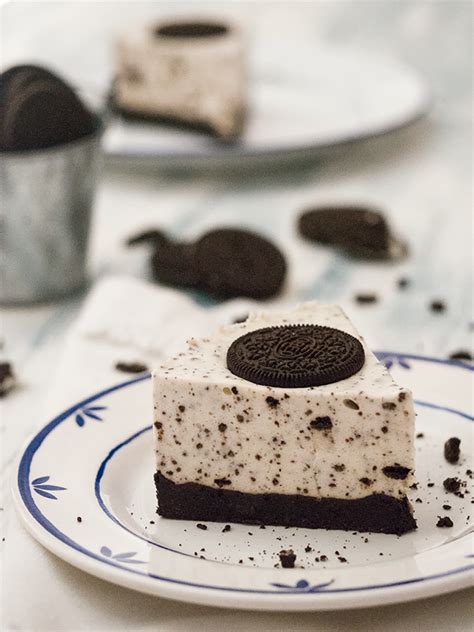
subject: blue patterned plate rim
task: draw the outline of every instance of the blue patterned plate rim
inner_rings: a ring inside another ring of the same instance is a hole
[[[80,545],[60,530],[44,516],[34,501],[31,488],[40,495],[55,499],[54,494],[65,489],[61,486],[49,484],[49,476],[39,477],[30,482],[30,468],[33,457],[47,436],[64,421],[76,413],[76,423],[81,426],[81,418],[84,414],[90,419],[100,421],[101,406],[91,406],[96,400],[114,392],[150,379],[150,374],[146,373],[140,376],[112,386],[90,396],[66,410],[44,426],[28,443],[20,458],[13,487],[14,496],[25,523],[32,528],[24,514],[25,508],[31,518],[48,534],[67,547],[95,561],[135,575],[140,575],[146,578],[185,587],[229,593],[261,595],[321,595],[331,593],[362,593],[412,585],[468,573],[474,569],[474,563],[470,562],[444,572],[421,576],[399,581],[344,588],[331,587],[333,580],[316,584],[304,579],[300,579],[294,583],[269,583],[274,588],[260,589],[231,586],[220,586],[172,578],[152,573],[142,572],[136,568],[124,567],[123,563],[134,563],[138,565],[143,562],[133,559],[134,553],[125,553],[113,555],[108,547],[103,546],[100,555]],[[405,360],[413,360],[450,366],[474,372],[474,366],[463,361],[396,352],[376,352],[378,359],[389,364],[398,363],[405,368],[410,368]],[[109,457],[113,452],[151,428],[146,426],[113,449],[102,463],[96,478],[96,494],[100,507],[120,526],[128,530],[114,516],[110,515],[100,497],[100,480]],[[418,405],[430,407],[460,416],[472,422],[474,417],[462,411],[452,408],[421,401],[417,401]],[[37,533],[33,534],[48,548],[57,553]],[[470,559],[474,558],[474,553],[464,556]],[[174,553],[182,552],[162,547]],[[104,573],[96,573],[108,580]],[[83,569],[95,574],[89,567]],[[117,583],[128,584],[117,579]],[[254,603],[252,607],[259,607]],[[157,544],[147,540],[148,543]]]

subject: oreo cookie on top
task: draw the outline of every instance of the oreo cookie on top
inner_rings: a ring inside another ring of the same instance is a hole
[[[335,246],[354,258],[367,259],[397,259],[406,253],[406,245],[399,240],[393,235],[383,214],[378,210],[357,206],[342,206],[325,206],[308,210],[302,213],[298,220],[298,229],[301,235],[309,240],[322,244]]]
[[[33,65],[17,65],[0,74],[0,151],[18,151],[42,149],[74,141],[93,133],[97,127],[96,119],[79,98],[73,89],[58,76],[44,68]]]
[[[274,326],[251,331],[235,340],[230,346],[227,352],[227,367],[233,374],[246,380],[261,385],[286,388],[296,388],[318,386],[334,383],[352,376],[361,369],[365,361],[365,354],[363,346],[357,338],[341,330],[325,326],[297,324],[299,325]]]

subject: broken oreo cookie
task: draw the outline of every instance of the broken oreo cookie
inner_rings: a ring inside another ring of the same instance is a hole
[[[266,238],[248,230],[229,228],[222,228],[207,232],[195,242],[180,242],[172,241],[159,231],[151,230],[128,240],[128,244],[149,243],[155,248],[151,260],[152,275],[156,281],[173,286],[191,287],[206,291],[218,298],[247,297],[257,299],[269,298],[278,293],[282,286],[286,275],[286,260],[278,248]]]
[[[0,151],[17,151],[42,149],[74,141],[93,133],[97,128],[97,120],[78,97],[73,89],[57,76],[44,68],[32,65],[20,65],[11,68],[0,75]]]
[[[365,360],[364,347],[355,337],[341,330],[317,325],[289,325],[269,327],[252,331],[234,340],[227,352],[227,367],[235,375],[253,383],[269,386],[287,388],[297,388],[323,385],[340,381],[353,375],[361,369]]]
[[[352,257],[363,259],[394,259],[399,258],[406,253],[406,245],[393,236],[384,216],[380,211],[368,208],[348,205],[349,206],[326,206],[308,210],[302,213],[298,221],[298,228],[301,235],[309,240],[326,245],[331,245],[339,248]]]

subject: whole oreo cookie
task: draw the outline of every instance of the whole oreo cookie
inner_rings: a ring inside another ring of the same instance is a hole
[[[347,333],[337,329],[316,325],[289,325],[264,328],[252,331],[236,339],[229,348],[227,354],[227,367],[235,375],[253,383],[269,386],[287,388],[297,388],[323,385],[340,381],[353,375],[361,369],[365,361],[364,349],[359,340]]]
[[[280,250],[267,239],[255,233],[246,230],[236,229],[218,229],[209,232],[199,239],[196,245],[196,264],[200,274],[202,287],[217,296],[225,298],[238,297],[246,297],[258,299],[268,298],[278,293],[282,286],[286,272],[286,261]]]
[[[58,77],[44,68],[28,65],[22,65],[11,68],[0,75],[0,150],[7,151],[42,149],[76,140],[94,132],[96,128],[96,120],[70,87]]]
[[[385,218],[381,212],[373,209],[355,206],[342,206],[340,207],[322,207],[306,211],[299,217],[298,228],[301,235],[312,241],[338,247],[351,256],[366,259],[380,259],[397,258],[405,252],[406,247],[392,235]]]

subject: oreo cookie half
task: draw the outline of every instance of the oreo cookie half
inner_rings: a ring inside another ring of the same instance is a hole
[[[93,133],[96,128],[96,121],[94,117],[83,104],[71,87],[54,74],[41,67],[29,65],[20,65],[9,69],[0,75],[0,150],[7,151],[41,149],[73,141]]]
[[[262,299],[268,298],[278,293],[283,283],[286,272],[286,260],[278,248],[264,237],[250,231],[238,229],[218,229],[209,232],[199,239],[196,245],[196,264],[200,274],[202,286],[216,296],[227,298],[244,296],[249,298]]]
[[[235,375],[256,384],[286,388],[296,388],[325,385],[343,380],[357,373],[363,367],[365,360],[364,348],[357,338],[338,329],[316,325],[289,325],[264,328],[252,331],[236,339],[229,348],[227,354],[227,368]]]
[[[379,210],[355,206],[324,207],[308,210],[299,217],[298,228],[301,235],[309,240],[338,247],[351,256],[356,258],[367,259],[382,259],[398,258],[406,253],[406,246],[392,235],[384,215]]]

